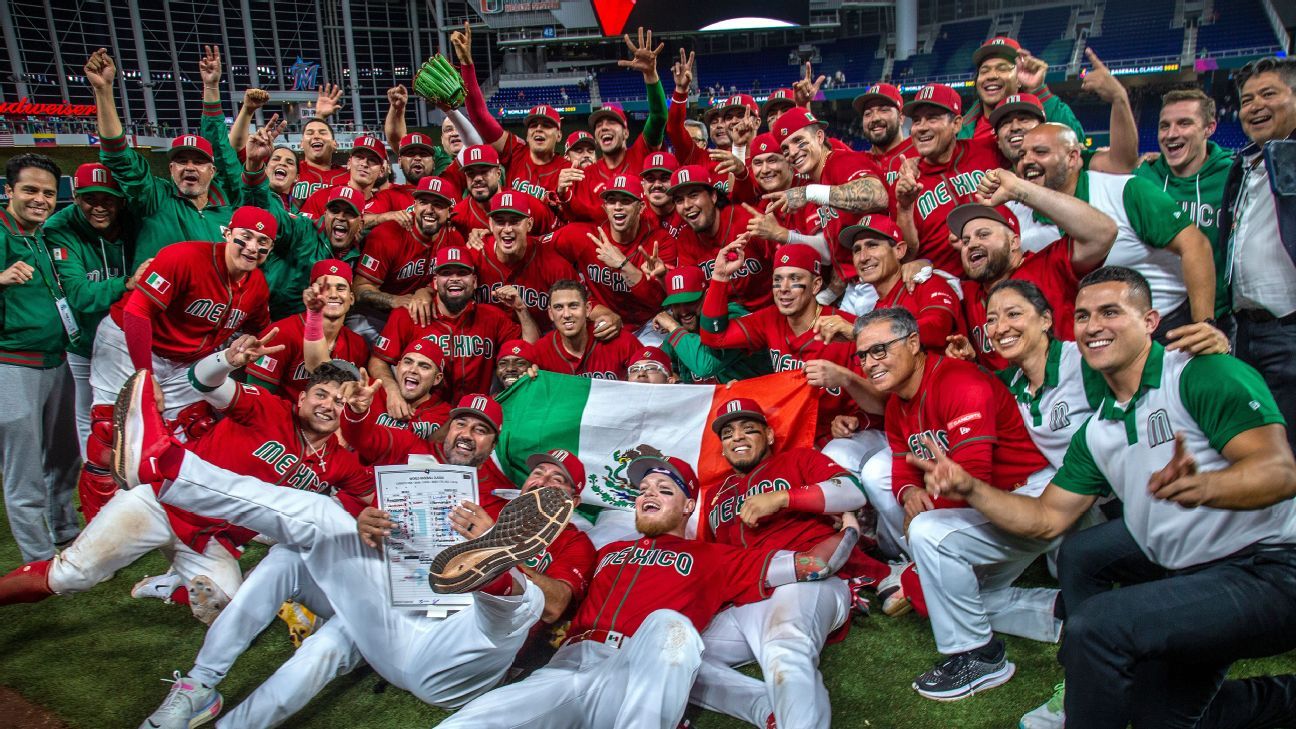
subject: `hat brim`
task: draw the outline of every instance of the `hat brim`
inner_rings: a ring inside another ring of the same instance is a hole
[[[121,198],[125,197],[124,193],[120,190],[104,186],[96,185],[89,185],[74,190],[74,195],[78,196],[89,193],[98,192],[103,192]]]
[[[605,118],[609,118],[624,126],[628,126],[628,121],[620,115],[610,110],[604,109],[600,109],[590,114],[588,118],[588,123],[589,127],[593,128],[597,125],[599,121]]]
[[[352,147],[349,154],[353,155],[359,153],[368,154],[379,160],[379,162],[387,162],[387,158],[385,153],[380,153],[377,151],[368,147],[358,146],[360,147]]]
[[[662,302],[663,307],[675,304],[692,303],[697,301],[703,298],[705,292],[699,291],[697,292],[684,292],[665,297]]]
[[[581,146],[587,145],[594,149],[597,149],[596,141],[591,137],[584,138],[581,138],[568,145],[565,145],[565,149],[569,151]]]
[[[462,407],[458,407],[450,410],[447,417],[447,423],[451,420],[464,415],[477,418],[488,424],[494,433],[499,434],[499,429],[495,423],[482,411],[474,408]]]
[[[679,191],[692,187],[702,187],[720,193],[708,179],[707,181],[694,181],[684,182],[676,185],[672,185],[667,189],[667,194],[672,195]]]
[[[914,110],[923,106],[929,106],[937,108],[957,116],[961,115],[961,110],[955,109],[943,104],[930,100],[913,100],[905,104],[902,109],[903,113],[907,116],[911,116]]]
[[[762,115],[767,116],[773,109],[780,108],[788,109],[796,106],[795,100],[783,98],[773,98],[766,101],[762,108]]]
[[[211,153],[204,149],[195,145],[184,145],[169,149],[167,154],[168,162],[177,155],[187,151],[194,151],[201,155],[210,162],[214,162],[214,158]]]
[[[487,217],[492,217],[498,214],[505,213],[510,213],[518,215],[525,218],[531,217],[530,212],[519,209],[515,207],[502,207],[490,211]]]
[[[325,207],[326,210],[336,203],[340,203],[349,207],[358,215],[362,212],[358,206],[354,202],[344,198],[338,197],[340,198],[335,198],[326,202]]]
[[[410,194],[417,200],[421,197],[431,197],[440,199],[453,206],[457,201],[443,193],[427,190],[416,190]]]
[[[711,424],[711,428],[715,434],[719,435],[725,425],[735,420],[741,419],[756,420],[768,426],[768,421],[765,415],[756,411],[744,410],[740,410],[732,412],[727,412],[714,419]]]
[[[676,467],[663,458],[652,456],[641,456],[630,463],[626,472],[632,486],[637,489],[650,470],[657,469],[664,469],[675,475],[676,479],[679,483],[688,484],[688,479],[685,475],[680,473]],[[684,490],[690,498],[694,496],[685,485]]]
[[[718,107],[710,107],[702,112],[701,117],[701,121],[706,124],[710,124],[713,120],[721,114],[721,109]]]
[[[862,93],[853,100],[852,105],[853,109],[859,114],[863,114],[864,107],[869,103],[875,101],[880,101],[899,110],[903,107],[903,103],[899,103],[893,98],[887,95],[879,93]]]
[[[1023,112],[1031,114],[1042,122],[1047,121],[1046,116],[1042,109],[1031,104],[1023,102],[1003,104],[991,111],[988,116],[988,120],[992,128],[997,128],[1000,121],[1010,114],[1018,112]]]
[[[839,245],[848,248],[852,248],[855,241],[865,233],[871,233],[896,243],[901,242],[891,235],[879,229],[859,224],[848,226],[841,231],[838,238]]]
[[[639,174],[641,178],[645,174],[651,172],[665,172],[669,174],[673,174],[675,170],[662,166],[658,166],[654,167],[648,167],[641,170]]]
[[[402,155],[411,150],[418,149],[426,150],[430,154],[435,154],[435,148],[429,144],[421,143],[412,143],[400,147],[399,154]]]
[[[948,213],[947,220],[947,227],[951,234],[960,237],[967,223],[977,219],[990,219],[1010,227],[1008,221],[996,210],[988,206],[975,203],[966,203],[955,208]]]
[[[584,482],[577,482],[565,465],[560,461],[547,453],[537,453],[528,457],[525,462],[528,470],[533,470],[539,465],[543,463],[551,464],[555,466],[565,475],[575,491],[579,492]]]
[[[1019,55],[1019,51],[1010,46],[1002,45],[993,45],[989,46],[983,46],[973,53],[973,60],[974,68],[979,68],[984,61],[990,58],[1000,58],[1015,63]]]
[[[624,189],[616,188],[618,189],[605,189],[599,193],[599,198],[605,200],[611,195],[616,194],[628,196],[639,202],[643,202],[643,195]]]

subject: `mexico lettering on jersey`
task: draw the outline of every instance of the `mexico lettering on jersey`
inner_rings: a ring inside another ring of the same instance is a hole
[[[285,349],[261,357],[246,366],[246,371],[250,382],[267,386],[289,400],[295,402],[297,397],[304,389],[310,374],[305,365],[304,348],[304,314],[297,314],[271,323],[258,335],[264,337],[273,329],[277,328],[278,332],[270,344],[274,346],[283,345]],[[363,338],[344,325],[340,330],[330,352],[332,358],[349,362],[358,367],[366,366],[369,358],[369,348]]]
[[[316,192],[334,186],[347,184],[349,180],[349,172],[345,166],[334,166],[327,169],[321,169],[303,160],[299,166],[298,177],[292,189],[292,197],[299,202],[303,202]]]
[[[477,273],[477,287],[474,299],[480,304],[489,304],[513,316],[512,309],[496,302],[491,294],[503,285],[515,286],[536,324],[544,331],[552,327],[548,312],[549,288],[559,280],[575,280],[579,277],[572,265],[544,242],[549,239],[528,238],[525,252],[519,261],[512,263],[503,262],[497,253],[495,238],[488,235],[483,242],[483,250],[472,252],[473,263]]]
[[[803,550],[808,549],[828,538],[836,531],[831,516],[783,509],[761,520],[755,528],[747,527],[738,517],[744,501],[759,494],[806,488],[835,477],[849,478],[845,469],[820,452],[807,448],[795,448],[768,457],[746,474],[732,473],[712,492],[706,515],[706,538],[722,543],[745,548]]]
[[[176,362],[194,362],[209,354],[240,330],[260,331],[269,320],[267,283],[260,269],[254,270],[237,281],[231,281],[225,257],[226,243],[178,242],[167,246],[160,251],[148,268],[135,292],[118,300],[111,309],[112,320],[120,326],[127,299],[131,296],[143,296],[163,311],[152,320],[154,354]]]
[[[564,156],[556,153],[550,163],[538,164],[533,160],[527,143],[514,134],[505,132],[506,141],[504,150],[500,153],[500,161],[504,167],[510,188],[516,191],[525,193],[538,200],[547,201],[549,193],[556,191],[559,173],[571,165]]]
[[[441,248],[449,246],[463,247],[464,240],[460,233],[447,223],[433,236],[426,240],[418,232],[406,229],[396,221],[376,225],[365,240],[364,251],[355,270],[356,274],[377,285],[383,292],[399,296],[408,295],[433,283],[432,259]]]
[[[375,424],[386,428],[409,431],[419,438],[425,440],[443,426],[448,419],[450,408],[449,404],[439,399],[434,393],[415,407],[411,418],[403,420],[394,418],[387,413],[387,390],[379,388],[371,405],[370,412],[376,412]]]
[[[741,205],[731,205],[717,211],[718,223],[715,235],[700,234],[686,227],[679,236],[676,247],[679,265],[699,265],[709,281],[714,265],[714,260],[720,249],[746,232],[748,222],[752,216]],[[772,302],[772,261],[776,246],[773,242],[759,238],[748,241],[744,246],[745,260],[730,282],[730,291],[735,299],[751,312]]]
[[[1006,166],[994,140],[974,140],[956,140],[950,160],[943,164],[935,164],[924,158],[919,161],[919,181],[924,188],[914,206],[914,221],[919,235],[920,255],[932,261],[934,266],[960,277],[964,275],[961,259],[948,240],[949,230],[946,221],[949,212],[959,205],[976,201],[975,192],[986,171]],[[890,194],[894,202],[894,187]]]
[[[668,268],[676,267],[677,259],[675,240],[664,233],[649,227],[641,221],[633,239],[622,243],[616,242],[608,223],[597,225],[576,223],[567,225],[545,238],[545,243],[571,263],[589,288],[592,302],[601,304],[618,313],[624,320],[627,327],[636,330],[660,312],[665,293],[660,281],[644,275],[636,286],[631,286],[620,270],[614,270],[600,259],[595,246],[589,236],[598,236],[600,230],[627,260],[627,266],[641,266],[646,260],[641,250],[651,252],[655,249]]]
[[[457,316],[437,315],[428,326],[419,326],[414,323],[407,309],[394,309],[375,346],[374,355],[394,366],[407,346],[417,338],[435,342],[441,347],[447,358],[445,372],[446,384],[452,395],[449,400],[456,401],[465,394],[489,392],[499,346],[504,342],[521,337],[521,328],[499,309],[470,304]]]
[[[597,379],[622,380],[626,379],[628,366],[634,362],[642,345],[637,338],[626,329],[622,329],[616,338],[607,342],[598,340],[594,337],[592,323],[587,328],[587,343],[583,354],[575,355],[568,351],[562,338],[556,330],[541,337],[532,348],[532,363],[543,370]]]

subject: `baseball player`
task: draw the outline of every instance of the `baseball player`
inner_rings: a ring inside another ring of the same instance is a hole
[[[873,158],[875,169],[881,174],[888,189],[892,188],[899,173],[899,165],[908,157],[917,156],[912,139],[904,130],[903,96],[897,87],[884,83],[876,83],[853,99],[853,109],[860,115],[862,133],[871,145],[867,153]]]
[[[390,147],[397,153],[406,184],[399,186],[408,192],[427,175],[439,175],[462,190],[466,183],[458,164],[459,155],[466,146],[481,144],[480,135],[460,109],[441,109],[445,116],[440,125],[440,146],[434,146],[430,137],[419,132],[408,133],[405,114],[410,92],[402,83],[387,89],[388,109],[384,122],[384,133]]]
[[[635,355],[643,346],[636,337],[622,329],[615,338],[604,342],[595,336],[596,326],[589,318],[590,304],[588,291],[583,284],[572,280],[556,282],[549,291],[549,316],[555,328],[532,345],[530,362],[540,369],[599,379],[622,379]]]
[[[288,213],[299,209],[299,201],[293,197],[293,191],[300,173],[301,166],[294,150],[286,144],[276,144],[266,165],[267,182],[274,197]],[[251,128],[255,114],[272,98],[268,91],[257,88],[247,88],[244,93],[243,101],[235,118],[229,127],[227,139],[230,148],[241,156],[252,133]],[[237,178],[238,172],[231,170],[221,170],[218,165],[218,173]],[[231,189],[237,188],[237,182],[231,182]]]
[[[417,437],[426,440],[449,420],[450,405],[440,398],[438,388],[443,381],[444,353],[437,344],[419,338],[408,345],[395,366],[393,374],[401,398],[411,413],[407,418],[399,419],[391,417],[386,401],[389,390],[379,387],[375,397],[375,405],[369,409],[369,422],[375,426],[411,431]]]
[[[416,132],[398,135],[398,142],[395,148],[399,167],[404,180],[401,184],[391,183],[389,187],[402,193],[411,194],[424,178],[435,175],[436,151],[431,138],[424,134]]]
[[[639,176],[643,186],[643,198],[646,204],[642,213],[642,218],[649,228],[663,230],[672,238],[678,238],[685,225],[683,220],[675,209],[674,201],[669,192],[671,177],[680,164],[670,152],[658,151],[647,156]]]
[[[466,195],[455,205],[451,217],[452,224],[461,235],[468,239],[472,231],[488,229],[489,202],[501,188],[502,170],[497,152],[491,145],[474,145],[465,148],[459,163],[465,179],[463,191]]]
[[[732,205],[722,208],[718,206],[720,194],[712,187],[707,171],[700,166],[684,166],[674,173],[669,191],[687,228],[680,233],[676,246],[680,265],[699,265],[711,277],[711,264],[717,252],[741,238],[744,242],[743,265],[732,274],[736,281],[731,285],[733,298],[749,310],[753,311],[771,302],[772,261],[775,244],[765,239],[745,236],[753,214],[742,206]]]
[[[569,162],[569,166],[578,169],[584,169],[593,164],[597,159],[597,146],[592,135],[588,131],[578,130],[568,135],[564,143],[564,157]]]
[[[407,308],[394,310],[375,345],[368,370],[383,383],[388,392],[389,408],[399,399],[398,388],[390,370],[406,347],[416,339],[436,341],[447,356],[445,372],[450,392],[461,394],[489,390],[498,346],[508,340],[519,338],[534,342],[538,337],[538,329],[518,296],[510,301],[518,318],[517,323],[496,307],[476,304],[473,299],[476,288],[476,275],[468,250],[457,247],[445,247],[438,252],[434,261],[436,293],[426,313],[419,315],[426,323],[419,323]],[[404,419],[406,411],[389,411],[395,417]]]
[[[493,197],[488,222],[490,233],[482,242],[482,249],[475,252],[474,260],[477,272],[476,301],[481,304],[499,304],[503,302],[494,295],[502,288],[510,289],[503,294],[511,301],[515,297],[521,300],[537,327],[548,330],[548,290],[556,281],[576,278],[576,270],[554,247],[530,236],[534,220],[530,212],[541,204],[528,196],[504,190]],[[508,306],[504,309],[511,313],[512,307]]]
[[[366,135],[355,138],[347,161],[348,177],[346,183],[335,187],[350,187],[357,195],[355,201],[360,207],[363,219],[363,228],[367,230],[381,223],[406,217],[404,201],[398,193],[378,187],[387,165],[387,148],[378,138]],[[320,218],[331,199],[329,193],[332,188],[323,188],[313,193],[301,205],[300,214],[313,219]]]
[[[701,121],[706,125],[708,137],[716,149],[728,151],[732,149],[732,144],[728,134],[727,128],[721,116],[718,103],[714,103],[702,112]]]
[[[667,308],[654,318],[654,325],[666,336],[661,348],[671,357],[673,370],[681,382],[689,383],[710,382],[726,382],[760,376],[771,372],[769,358],[760,352],[746,353],[736,349],[718,349],[702,344],[699,333],[703,295],[707,288],[705,275],[699,266],[682,266],[668,271],[664,278],[667,295],[662,304]],[[736,302],[729,302],[728,315],[732,320],[750,313]]]
[[[1029,93],[1044,101],[1048,117],[1071,128],[1079,138],[1085,138],[1085,132],[1071,110],[1062,100],[1051,93],[1045,83],[1049,65],[1023,49],[1016,40],[1005,36],[997,36],[990,39],[973,53],[973,63],[975,71],[974,84],[977,98],[962,121],[958,136],[960,139],[993,138],[994,130],[987,118],[989,113],[1007,97],[1019,93]]]
[[[332,127],[325,118],[316,117],[307,121],[303,129],[302,142],[303,157],[299,169],[297,181],[293,189],[293,197],[297,200],[299,205],[321,189],[347,184],[350,174],[349,165],[339,165],[334,163],[334,156],[337,149],[337,145]]]
[[[271,329],[277,331],[271,343],[284,346],[282,350],[250,362],[246,367],[247,381],[293,401],[302,391],[312,372],[323,363],[338,360],[348,362],[359,368],[368,363],[369,347],[361,337],[346,326],[345,320],[354,300],[351,287],[352,270],[349,264],[334,259],[316,262],[311,271],[311,285],[303,293],[307,311],[273,322],[260,336],[265,337]]]
[[[743,164],[748,145],[759,125],[759,116],[754,99],[748,95],[735,95],[713,107],[719,124],[727,130],[725,139],[731,142],[736,138],[744,140],[736,150],[732,144],[714,149],[707,149],[705,134],[699,141],[692,131],[702,134],[705,126],[687,119],[687,112],[693,81],[695,55],[680,49],[678,61],[671,66],[675,86],[668,110],[666,131],[680,166],[700,166],[706,169],[720,190],[730,191],[734,183],[746,174]],[[728,128],[732,124],[741,124],[743,128],[738,137]]]
[[[671,384],[679,380],[672,371],[670,359],[663,350],[654,346],[649,346],[641,349],[627,368],[627,381],[649,384]]]
[[[771,131],[797,175],[809,182],[808,186],[792,188],[782,193],[767,195],[767,198],[782,200],[784,207],[792,212],[808,204],[837,207],[860,213],[884,211],[888,203],[888,194],[869,155],[839,151],[830,146],[821,122],[808,110],[798,107],[780,116]]]
[[[597,726],[673,728],[679,723],[705,649],[699,633],[725,603],[743,604],[764,598],[780,584],[828,579],[844,561],[858,537],[853,526],[843,529],[806,551],[740,548],[684,538],[685,525],[696,507],[698,483],[691,467],[679,458],[647,458],[633,460],[628,473],[640,491],[635,507],[635,521],[642,538],[612,543],[600,549],[587,594],[571,623],[565,643],[549,663],[524,680],[481,695],[439,726],[443,727],[511,727],[532,724],[558,729]]]
[[[508,341],[500,346],[500,355],[496,362],[495,377],[499,388],[492,388],[493,392],[505,391],[521,378],[531,366],[531,345],[522,339]]]
[[[791,88],[780,88],[771,92],[762,106],[761,111],[762,117],[765,121],[767,129],[772,129],[781,115],[797,106],[796,99],[796,92]]]
[[[1007,682],[1015,670],[994,630],[1054,643],[1062,625],[1054,613],[1056,590],[1013,588],[1012,583],[1035,558],[1056,546],[1054,541],[1017,539],[987,526],[985,517],[959,500],[931,499],[923,489],[922,471],[905,459],[906,454],[930,461],[934,447],[1001,489],[1037,497],[1054,471],[1032,441],[1011,394],[996,378],[973,364],[925,352],[919,342],[916,320],[905,308],[876,309],[857,321],[857,343],[864,373],[878,390],[890,395],[886,408],[886,434],[894,457],[889,491],[880,490],[877,483],[865,483],[870,501],[879,511],[879,531],[884,529],[913,556],[921,586],[921,603],[912,580],[904,585],[906,596],[929,615],[938,650],[947,657],[914,681],[914,689],[924,697],[943,701],[957,700]]]
[[[691,697],[695,703],[765,727],[771,714],[777,727],[828,727],[831,717],[829,698],[818,669],[818,656],[828,635],[844,625],[850,611],[851,596],[845,579],[779,586],[767,599],[719,612],[701,635],[706,650]],[[864,493],[853,476],[827,456],[803,447],[774,453],[774,432],[758,402],[742,397],[723,403],[715,412],[710,428],[719,436],[722,453],[734,471],[709,488],[698,538],[748,549],[807,550],[836,531],[831,514],[856,511],[865,505]],[[888,570],[856,551],[839,577],[884,576]],[[764,682],[748,677],[731,668],[754,661],[761,665]]]

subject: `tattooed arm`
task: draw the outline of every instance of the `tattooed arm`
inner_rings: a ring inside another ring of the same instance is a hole
[[[871,176],[866,176],[838,185],[829,187],[826,203],[831,206],[840,210],[859,213],[871,213],[887,210],[889,200],[887,192],[880,180]],[[795,211],[815,202],[809,199],[809,188],[829,186],[808,186],[791,188],[785,191],[767,194],[763,198],[775,201],[775,205],[790,212]]]

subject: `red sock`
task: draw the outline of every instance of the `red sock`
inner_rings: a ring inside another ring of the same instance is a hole
[[[177,587],[170,597],[171,602],[176,604],[189,605],[189,595],[187,586]]]
[[[155,459],[155,470],[162,479],[172,480],[177,479],[185,451],[178,443],[174,442]],[[155,483],[155,487],[161,485]]]
[[[512,574],[512,570],[508,570],[490,582],[478,589],[479,592],[499,596],[509,596],[513,595],[513,588],[514,580]]]

